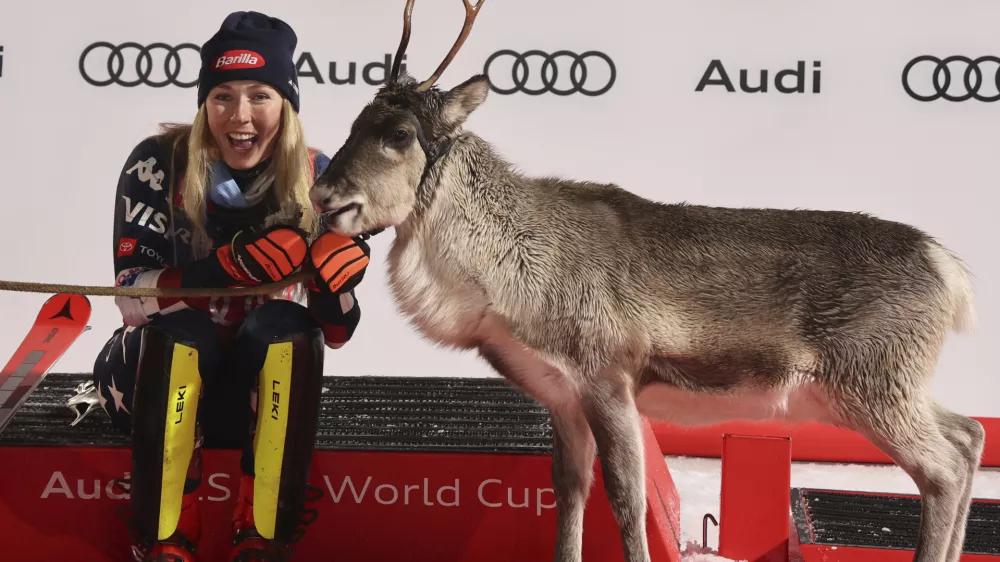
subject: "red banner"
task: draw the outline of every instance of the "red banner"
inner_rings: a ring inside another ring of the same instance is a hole
[[[342,559],[356,562],[423,560],[496,562],[552,559],[556,516],[549,455],[317,451],[309,481],[324,491],[324,497],[313,505],[321,513],[297,547],[294,560]],[[130,541],[125,522],[116,515],[116,509],[129,503],[112,488],[113,479],[124,476],[131,462],[127,448],[83,447],[1,447],[0,452],[0,536],[10,559],[22,562],[59,560],[68,557],[96,562],[126,560]],[[203,535],[200,560],[224,560],[230,546],[229,524],[235,504],[239,473],[239,451],[206,450],[204,476],[200,492]],[[648,535],[654,561],[679,562],[679,504],[676,490],[647,424]],[[618,530],[604,492],[600,468],[595,462],[596,479],[585,514],[584,560],[615,562],[623,559]]]

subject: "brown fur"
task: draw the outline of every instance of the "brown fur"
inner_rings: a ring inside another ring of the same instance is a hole
[[[972,285],[964,266],[930,236],[911,226],[849,212],[764,209],[735,209],[650,201],[614,185],[547,177],[533,178],[519,172],[479,136],[463,130],[465,118],[487,98],[487,78],[478,75],[450,90],[416,91],[414,79],[405,77],[382,88],[353,124],[349,137],[313,190],[313,199],[327,210],[331,229],[349,236],[391,226],[396,230],[389,258],[390,287],[400,310],[425,337],[442,346],[477,350],[496,371],[550,409],[555,434],[553,476],[558,508],[556,561],[580,561],[583,513],[597,450],[628,562],[648,561],[640,413],[685,424],[710,423],[736,418],[814,420],[858,430],[913,476],[924,501],[916,562],[956,562],[961,551],[973,477],[983,448],[983,427],[936,404],[926,389],[949,330],[972,326]]]

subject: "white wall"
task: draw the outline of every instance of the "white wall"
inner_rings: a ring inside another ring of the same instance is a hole
[[[1000,55],[995,23],[1000,19],[1000,3],[982,1],[781,2],[653,1],[488,0],[471,36],[439,83],[448,87],[481,70],[487,57],[499,49],[600,50],[612,57],[618,73],[613,87],[603,96],[493,95],[468,123],[526,171],[614,182],[653,199],[711,204],[863,210],[925,228],[959,253],[975,271],[981,322],[978,334],[953,339],[946,348],[932,391],[946,405],[971,415],[1000,416],[1000,385],[992,352],[998,343],[1000,254],[997,250],[997,104],[977,101],[921,103],[907,96],[900,75],[907,62],[918,55]],[[404,0],[266,2],[217,0],[163,3],[99,0],[84,2],[7,4],[0,22],[2,73],[0,80],[0,242],[0,279],[106,285],[113,284],[111,241],[115,183],[129,150],[161,121],[190,120],[195,110],[195,89],[88,85],[77,68],[81,51],[95,41],[202,44],[230,10],[257,9],[286,19],[300,35],[299,52],[310,51],[325,75],[329,61],[368,63],[396,50]],[[383,260],[392,231],[372,239],[375,261],[359,293],[365,318],[352,344],[328,355],[327,374],[492,376],[474,357],[439,350],[420,340],[396,314],[386,290]],[[310,142],[332,153],[343,140],[350,122],[376,88],[365,84],[338,86],[302,78],[302,115]],[[778,72],[803,60],[810,75],[813,61],[821,61],[821,92],[800,94],[727,92],[715,86],[698,93],[694,88],[712,59],[720,59],[737,85],[740,68]],[[407,68],[428,76],[458,34],[464,14],[460,0],[421,0],[415,7]],[[55,368],[61,371],[90,371],[95,354],[121,320],[111,297],[93,297],[92,326]],[[10,357],[47,294],[0,292],[0,361]],[[982,95],[996,94],[997,63],[982,62]],[[912,77],[918,91],[931,92],[930,65],[922,65]],[[606,81],[609,72],[596,60],[588,64],[588,83]],[[182,79],[196,76],[198,58],[187,52],[182,59]],[[950,94],[962,91],[963,65],[953,63]],[[558,59],[560,88],[569,85],[570,60]],[[539,86],[540,58],[531,60],[529,86]],[[97,73],[105,66],[104,49],[85,68]],[[125,59],[127,76],[134,76],[134,51]],[[156,77],[162,77],[162,52],[155,53]],[[498,65],[497,85],[511,84]]]

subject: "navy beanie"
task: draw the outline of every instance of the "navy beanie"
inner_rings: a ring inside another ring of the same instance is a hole
[[[237,11],[227,16],[217,33],[201,47],[201,66],[198,89],[198,107],[202,105],[211,89],[222,83],[233,80],[254,80],[267,83],[274,87],[290,101],[296,112],[299,112],[299,90],[293,55],[297,42],[297,36],[290,26],[282,20],[254,11]]]

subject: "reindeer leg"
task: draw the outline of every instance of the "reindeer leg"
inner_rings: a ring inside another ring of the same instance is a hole
[[[646,496],[644,452],[640,417],[635,405],[630,382],[626,374],[619,368],[610,368],[585,383],[583,402],[584,410],[594,436],[601,464],[605,490],[620,530],[625,562],[650,562],[648,549],[645,523],[646,515]]]
[[[954,562],[957,558],[948,558],[953,534],[969,471],[968,455],[947,436],[950,432],[929,398],[919,397],[908,403],[891,400],[861,401],[859,409],[865,414],[851,413],[851,426],[878,447],[913,479],[921,494],[921,512],[915,554],[913,562]]]
[[[550,415],[553,431],[553,453],[552,478],[557,507],[557,530],[555,554],[555,562],[582,562],[583,516],[594,474],[595,442],[586,418],[579,404],[574,403],[552,409]]]
[[[985,432],[981,424],[974,420],[950,411],[936,403],[934,408],[938,423],[947,439],[960,451],[966,465],[964,472],[959,474],[964,480],[962,494],[959,500],[958,507],[946,558],[946,562],[956,562],[960,559],[964,545],[968,514],[971,506],[972,488],[975,475],[980,464],[985,438]]]
[[[482,346],[479,350],[480,356],[513,385],[548,409],[553,430],[553,453],[552,478],[557,507],[557,531],[555,555],[555,562],[581,562],[584,510],[593,477],[596,448],[587,419],[575,392],[570,389],[563,374],[556,367],[541,360],[523,346],[500,331],[494,331],[493,343]]]

